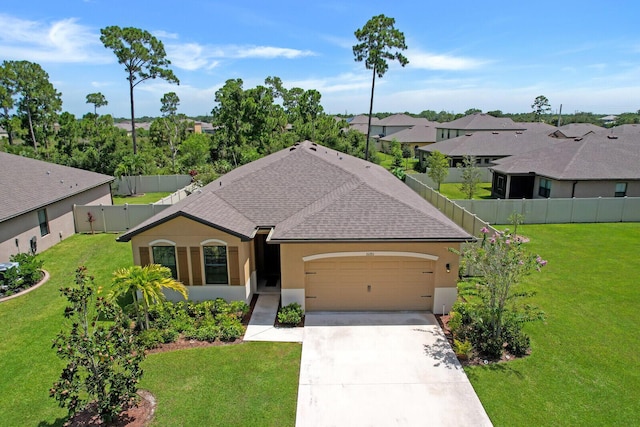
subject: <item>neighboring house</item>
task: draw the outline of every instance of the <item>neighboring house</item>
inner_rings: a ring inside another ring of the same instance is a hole
[[[395,114],[380,120],[377,124],[382,126],[382,136],[388,136],[404,130],[407,130],[415,126],[434,126],[440,124],[437,122],[431,122],[425,118],[417,118],[403,114]]]
[[[474,238],[382,167],[308,141],[304,141],[233,170],[185,199],[120,236],[119,241],[131,241],[135,265],[158,263],[168,266],[176,277],[189,287],[190,299],[220,298],[249,301],[254,293],[280,293],[282,306],[296,301],[308,311],[331,310],[417,310],[448,311],[455,301],[459,259],[449,248],[460,248],[461,243]]]
[[[217,128],[218,127],[214,127],[211,123],[196,121],[194,123],[193,121],[193,126],[189,130],[196,134],[214,134]]]
[[[450,158],[450,167],[455,167],[463,163],[463,157],[468,155],[475,157],[478,166],[486,167],[494,164],[496,160],[533,150],[546,147],[559,141],[555,138],[550,137],[538,129],[533,131],[507,131],[477,132],[438,142],[418,149],[420,164],[424,166],[430,153],[438,151]]]
[[[347,121],[350,129],[356,130],[366,135],[367,134],[368,120],[368,115],[357,115]],[[383,135],[383,127],[379,124],[380,120],[376,117],[371,117],[371,130],[370,134],[372,137],[377,136]]]
[[[131,136],[131,122],[129,121],[122,121],[124,122],[115,123],[114,126],[120,129],[127,131],[127,135]],[[138,130],[144,130],[148,131],[150,130],[151,122],[136,122],[135,126],[137,131]]]
[[[408,147],[415,156],[418,157],[418,149],[427,145],[435,143],[436,135],[436,128],[437,122],[432,125],[416,125],[401,131],[380,138],[381,150],[388,150],[393,139],[397,141],[402,145]]]
[[[487,132],[496,131],[522,131],[526,130],[525,124],[513,122],[511,118],[497,118],[487,114],[481,113],[474,113],[455,120],[451,122],[443,123],[437,126],[437,131],[436,140],[437,142],[481,131]]]
[[[596,133],[606,131],[606,129],[592,124],[586,123],[573,123],[561,126],[555,131],[550,135],[557,138],[567,138],[571,139],[585,136],[591,133]]]
[[[2,127],[0,127],[0,139],[8,139],[8,132]]]
[[[618,116],[614,115],[608,115],[600,118],[604,125],[608,125],[615,124],[618,118]]]
[[[73,204],[112,204],[110,185],[114,177],[6,153],[0,151],[0,201],[0,262],[7,262],[11,255],[21,252],[29,252],[33,243],[39,253],[75,233],[73,211]]]
[[[635,197],[640,197],[640,135],[620,135],[592,132],[585,136],[573,139],[560,139],[549,146],[499,160],[497,165],[489,168],[493,171],[492,192],[494,197],[505,198],[544,198]]]

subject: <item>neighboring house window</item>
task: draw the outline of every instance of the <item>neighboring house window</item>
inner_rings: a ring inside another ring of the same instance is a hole
[[[547,179],[541,178],[540,181],[539,191],[538,194],[543,197],[550,198],[551,181]]]
[[[626,182],[622,182],[620,183],[616,183],[615,192],[615,197],[624,197],[626,196],[627,188],[627,184]]]
[[[174,279],[177,279],[177,266],[176,261],[175,246],[152,246],[153,259],[153,263],[161,265],[170,269]]]
[[[203,246],[205,277],[205,284],[229,284],[227,266],[227,250],[226,246]]]
[[[48,221],[48,219],[46,209],[42,209],[37,211],[39,224],[41,235],[42,236],[48,235],[50,232]]]

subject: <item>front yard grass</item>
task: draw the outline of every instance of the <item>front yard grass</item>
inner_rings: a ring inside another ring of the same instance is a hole
[[[531,238],[530,250],[548,260],[548,265],[540,272],[528,276],[525,283],[535,287],[540,292],[531,300],[546,312],[546,322],[528,324],[525,329],[531,336],[533,352],[529,357],[504,364],[470,367],[465,370],[495,426],[586,425],[637,425],[640,418],[640,407],[637,403],[640,398],[640,341],[638,337],[640,290],[638,286],[640,223],[617,223],[611,224],[520,225],[518,233]]]
[[[149,389],[158,400],[155,425],[294,425],[301,345],[297,344],[267,343],[246,343],[238,345],[221,346],[154,354],[149,356],[142,366],[145,372],[141,387]],[[66,300],[60,296],[59,287],[73,285],[75,269],[80,265],[86,265],[89,274],[94,276],[96,285],[109,289],[112,271],[132,264],[131,246],[127,243],[116,243],[114,234],[74,235],[41,254],[45,267],[51,274],[51,280],[31,293],[0,304],[0,410],[2,425],[62,426],[66,419],[66,410],[58,408],[56,402],[48,396],[49,388],[58,377],[63,365],[51,347],[52,341],[63,325],[62,315]]]

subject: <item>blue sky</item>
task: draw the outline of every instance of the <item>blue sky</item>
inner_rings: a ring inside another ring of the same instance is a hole
[[[129,116],[128,91],[125,72],[99,40],[100,28],[110,25],[135,26],[149,31],[163,41],[180,85],[170,85],[159,80],[143,82],[136,90],[137,115],[159,116],[160,99],[165,92],[175,91],[181,99],[180,112],[190,115],[209,114],[214,106],[214,95],[227,79],[242,78],[246,89],[263,83],[267,76],[279,76],[286,86],[320,90],[326,112],[355,114],[368,111],[371,73],[353,59],[354,31],[380,12],[396,19],[396,27],[405,33],[408,50],[404,52],[411,62],[404,68],[394,64],[376,86],[374,111],[413,112],[428,110],[462,112],[469,108],[527,113],[536,95],[548,96],[554,113],[563,104],[563,112],[588,111],[605,114],[640,110],[640,31],[637,23],[640,3],[628,1],[590,2],[535,1],[525,2],[345,1],[206,1],[34,0],[6,2],[0,11],[0,60],[28,60],[37,62],[49,73],[51,82],[63,95],[63,109],[80,116],[92,109],[85,102],[86,93],[103,92],[110,103],[99,111],[121,117]]]

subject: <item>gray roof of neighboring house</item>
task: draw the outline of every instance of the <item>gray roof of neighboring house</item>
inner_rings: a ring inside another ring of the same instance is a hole
[[[124,130],[131,131],[131,122],[129,121],[125,121],[123,122],[115,123],[114,126]],[[151,122],[136,122],[136,126],[135,124],[136,129],[140,129],[149,130],[151,125]]]
[[[526,131],[492,131],[490,132],[476,132],[445,140],[427,146],[419,147],[418,150],[429,152],[438,151],[448,156],[455,157],[460,157],[466,155],[470,155],[480,157],[504,157],[526,152],[543,147],[546,147],[558,142],[557,138],[548,137],[547,133]]]
[[[560,139],[548,147],[531,151],[499,160],[497,166],[490,168],[498,172],[510,174],[527,174],[532,172],[538,175],[560,180],[598,180],[621,179],[636,180],[640,179],[640,146],[637,135],[610,135],[599,133],[592,133],[581,138],[571,139]]]
[[[80,169],[59,165],[16,155],[0,152],[0,201],[0,222],[40,208],[96,187],[114,181],[113,177]]]
[[[555,136],[561,138],[573,138],[582,137],[586,135],[591,132],[600,132],[606,129],[605,128],[591,124],[587,123],[573,123],[561,126],[554,133]]]
[[[440,124],[436,122],[431,122],[425,118],[420,117],[416,118],[405,114],[395,114],[379,120],[378,125],[387,126],[402,126],[429,125]]]
[[[436,142],[436,135],[437,131],[435,125],[416,125],[408,129],[405,129],[381,138],[380,139],[384,141],[393,141],[394,139],[401,143]]]
[[[358,124],[350,124],[348,128],[348,129],[352,129],[360,132],[366,135],[368,130],[368,126],[366,123],[362,124],[360,123],[356,123]]]
[[[487,114],[481,113],[475,113],[455,120],[450,122],[439,124],[437,128],[447,129],[466,130],[522,130],[526,129],[522,123],[515,123],[511,118],[497,118]]]
[[[640,124],[625,124],[613,127],[605,131],[615,134],[630,134],[635,135],[640,134]]]
[[[529,132],[537,132],[549,134],[553,133],[554,131],[558,130],[558,127],[550,125],[546,123],[540,122],[518,122],[517,124],[521,126]]]
[[[473,238],[407,186],[380,166],[310,142],[305,141],[292,147],[280,151],[235,169],[186,198],[119,237],[119,241],[127,241],[139,233],[178,216],[183,216],[232,234],[244,239],[251,239],[259,228],[272,228],[271,241],[373,241],[377,240],[418,241],[460,241]]]
[[[368,123],[368,115],[358,115],[348,120],[349,125],[362,124],[367,125]],[[376,117],[375,116],[371,118],[371,124],[378,124],[380,120]]]

